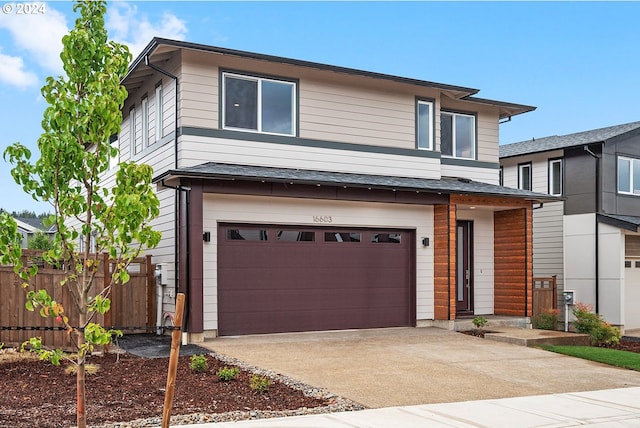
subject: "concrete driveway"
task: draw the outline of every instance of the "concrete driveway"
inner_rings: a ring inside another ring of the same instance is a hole
[[[204,347],[241,360],[258,367],[269,369],[311,385],[319,387],[372,408],[513,397],[640,386],[640,372],[620,369],[527,347],[491,341],[437,328],[391,328],[385,329],[262,335],[218,338],[204,343]]]

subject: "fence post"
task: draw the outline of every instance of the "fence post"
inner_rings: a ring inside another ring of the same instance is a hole
[[[153,324],[155,319],[154,314],[155,291],[154,282],[154,270],[153,266],[151,262],[151,255],[145,255],[146,269],[146,281],[147,303],[147,309],[146,326],[150,328]],[[155,309],[159,311],[159,308]]]

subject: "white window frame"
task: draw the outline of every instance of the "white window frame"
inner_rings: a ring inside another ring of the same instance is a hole
[[[624,195],[636,196],[640,196],[640,190],[636,193],[634,193],[634,185],[635,187],[634,178],[634,166],[637,162],[639,168],[640,166],[640,159],[624,156],[618,156],[616,164],[616,183],[617,193]],[[629,179],[628,183],[630,191],[620,191],[620,175],[619,169],[620,161],[625,161],[629,162]],[[640,185],[636,186],[640,188]]]
[[[549,182],[548,190],[548,194],[555,196],[561,196],[563,193],[563,159],[550,159],[548,162],[548,184]],[[553,166],[556,164],[559,165],[560,170],[559,173],[559,193],[554,193],[553,190],[555,186],[553,170]]]
[[[145,95],[141,100],[141,109],[142,131],[142,151],[149,146],[149,106],[148,99]]]
[[[477,123],[476,116],[472,114],[463,113],[446,111],[441,111],[441,115],[447,115],[452,117],[452,124],[451,128],[452,140],[452,154],[450,155],[440,154],[444,157],[449,158],[466,159],[475,160],[477,155],[476,153],[477,139]],[[471,155],[468,157],[461,157],[456,155],[457,149],[456,123],[457,117],[468,117],[472,119],[472,130]]]
[[[533,180],[532,167],[532,163],[525,163],[521,164],[518,164],[518,189],[530,191],[533,191]],[[527,175],[529,179],[530,188],[525,188],[524,186],[523,179],[525,175]],[[524,169],[528,169],[528,173],[524,174]]]
[[[281,80],[272,78],[260,77],[236,73],[222,72],[222,96],[221,100],[222,108],[222,128],[225,129],[264,134],[276,135],[295,136],[297,132],[297,83],[289,80]],[[226,77],[252,81],[257,81],[257,98],[257,130],[253,129],[245,128],[230,127],[225,125],[226,121],[226,106],[225,102],[226,96]],[[291,120],[292,126],[291,133],[279,133],[263,131],[262,128],[262,81],[266,81],[289,85],[292,87],[291,110]]]
[[[162,85],[161,83],[156,86],[155,91],[155,141],[157,142],[161,140],[163,136],[163,106]]]
[[[417,149],[422,150],[433,150],[434,108],[434,102],[429,100],[425,100],[419,99],[416,105],[416,145]],[[422,139],[423,137],[420,131],[422,127],[421,124],[419,111],[421,105],[429,106],[429,115],[427,119],[428,125],[428,134],[426,137],[426,145],[420,143],[423,143]]]
[[[131,150],[135,156],[142,151],[142,146],[139,147],[137,144],[137,118],[136,120],[137,109],[134,107],[132,107],[129,112],[130,133],[131,145]]]

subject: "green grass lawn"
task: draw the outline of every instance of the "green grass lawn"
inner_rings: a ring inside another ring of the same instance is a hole
[[[624,368],[640,371],[640,354],[632,352],[618,350],[605,348],[586,346],[558,346],[544,345],[540,348],[553,352],[571,356]]]

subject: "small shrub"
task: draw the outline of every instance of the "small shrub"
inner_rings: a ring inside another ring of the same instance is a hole
[[[532,323],[534,328],[538,329],[551,330],[556,330],[559,317],[559,311],[556,309],[547,309],[532,319]]]
[[[193,355],[190,360],[190,368],[192,371],[201,373],[206,371],[208,368],[208,362],[206,356],[202,355]]]
[[[619,329],[605,322],[601,315],[592,312],[592,305],[588,305],[583,303],[577,303],[572,310],[575,319],[572,323],[573,328],[579,333],[590,334],[592,345],[614,345],[620,342],[621,334]]]
[[[476,316],[472,321],[472,322],[475,327],[475,328],[480,330],[488,324],[488,320],[484,317],[480,316]]]
[[[270,387],[273,383],[273,381],[267,377],[263,375],[253,374],[250,380],[250,388],[254,391],[259,393],[263,393],[267,392]]]
[[[226,382],[234,380],[238,375],[240,373],[240,369],[236,367],[231,368],[226,366],[218,370],[217,375],[220,381]]]

